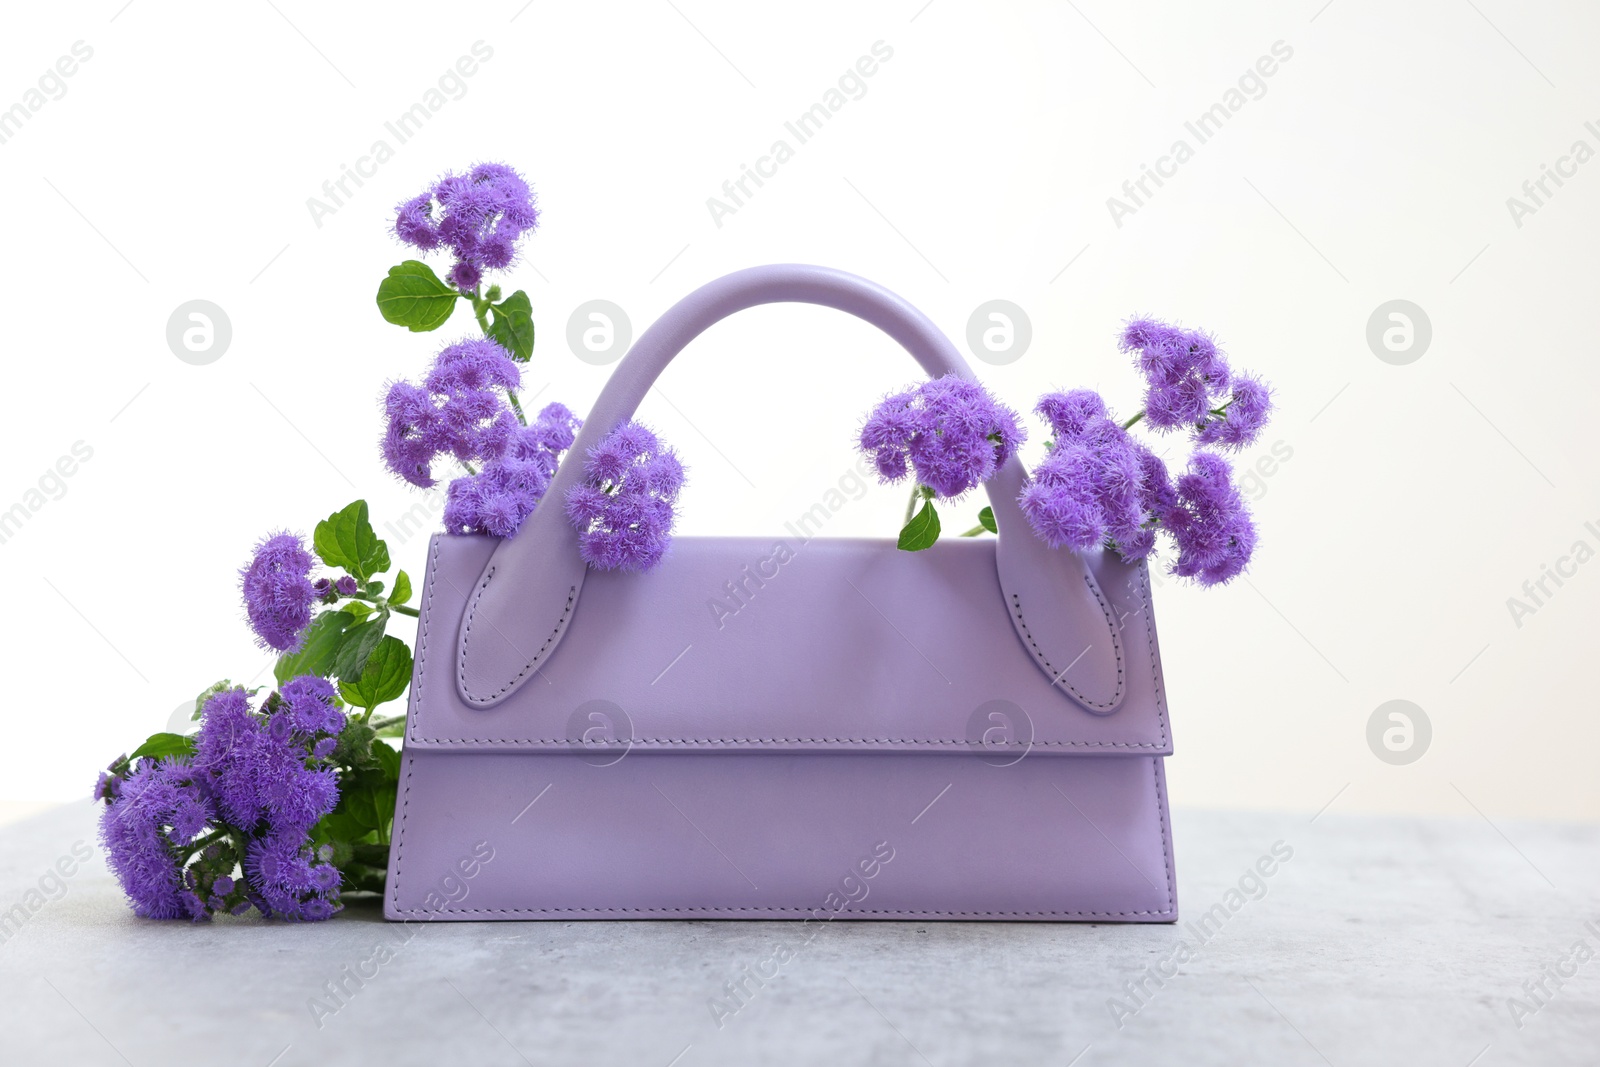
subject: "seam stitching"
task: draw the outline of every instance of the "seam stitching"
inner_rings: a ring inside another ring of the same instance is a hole
[[[1114,706],[1122,699],[1124,686],[1124,667],[1122,650],[1116,626],[1102,593],[1090,580],[1087,571],[1084,576],[1085,584],[1095,596],[1110,630],[1113,650],[1116,659],[1117,681],[1114,693],[1110,700],[1101,702],[1090,699],[1071,683],[1062,678],[1057,684],[1063,685],[1074,697],[1089,707],[1098,708],[1109,708]],[[1059,675],[1034,639],[1022,613],[1019,595],[1012,593],[1010,606],[1021,629],[1035,657],[1045,668],[1053,680]]]
[[[468,693],[465,672],[467,654],[472,628],[481,598],[497,569],[497,565],[491,562],[475,593],[463,624],[460,653],[458,657],[458,679],[462,696],[471,703],[482,705],[489,704],[518,685],[533,669],[557,639],[574,606],[577,588],[575,584],[570,587],[565,605],[554,627],[539,649],[516,676],[492,693],[481,697]]]

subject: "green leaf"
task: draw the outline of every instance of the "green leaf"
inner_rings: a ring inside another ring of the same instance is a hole
[[[367,595],[375,597],[381,594],[386,584],[380,580],[375,579],[366,583],[365,591]]]
[[[174,756],[191,756],[194,751],[194,742],[191,736],[167,732],[160,732],[152,735],[128,757],[130,761],[144,756],[157,759]]]
[[[353,681],[341,680],[339,687],[340,694],[348,704],[369,709],[396,698],[404,692],[411,678],[412,656],[405,642],[393,636],[384,636],[368,655],[358,678]]]
[[[985,529],[991,533],[997,533],[997,526],[991,506],[986,506],[980,510],[978,518],[980,525]]]
[[[345,631],[333,660],[331,673],[343,682],[354,682],[361,678],[370,656],[383,639],[387,618],[386,612],[379,612],[369,619]]]
[[[404,604],[408,602],[412,594],[412,587],[410,578],[406,571],[402,569],[396,575],[394,588],[389,597],[390,604]]]
[[[909,551],[921,551],[931,546],[938,538],[941,526],[934,504],[930,498],[904,527],[900,533],[898,541],[899,549]]]
[[[366,781],[356,781],[347,785],[341,798],[347,816],[365,828],[376,829],[382,825],[378,804],[377,789]]]
[[[274,669],[275,680],[280,684],[298,675],[328,676],[346,629],[356,620],[349,611],[323,611],[315,618],[306,632],[299,651],[280,656]]]
[[[513,359],[519,362],[526,362],[530,360],[534,344],[535,331],[531,313],[531,303],[525,291],[518,290],[502,302],[490,305],[491,323],[488,334],[510,352]]]
[[[377,609],[373,605],[360,601],[352,600],[345,603],[340,610],[348,613],[357,619],[365,618]]]
[[[436,329],[449,319],[460,296],[458,291],[437,277],[432,269],[420,261],[409,260],[389,269],[388,276],[381,282],[376,299],[380,312],[386,321],[407,327],[413,332],[426,332]]]
[[[371,575],[388,570],[390,563],[386,542],[377,537],[368,517],[368,506],[364,500],[357,500],[319,523],[314,531],[313,542],[316,552],[326,565],[346,570],[360,581],[366,581]]]
[[[398,781],[400,766],[400,753],[394,747],[381,743],[373,743],[372,752],[380,769],[387,779],[392,782]]]

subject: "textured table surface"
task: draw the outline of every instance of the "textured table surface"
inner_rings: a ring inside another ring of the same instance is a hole
[[[93,810],[86,802],[0,828],[0,909],[10,909],[0,950],[0,1044],[6,1064],[425,1064],[967,1064],[971,1063],[1455,1065],[1600,1063],[1600,958],[1600,844],[1600,826],[1498,822],[1179,811],[1174,815],[1182,921],[1174,926],[834,923],[792,953],[774,978],[731,1001],[725,986],[797,940],[795,925],[763,922],[384,924],[374,904],[355,904],[333,922],[295,927],[238,919],[197,926],[136,920],[97,855],[63,884],[41,877],[78,842],[94,845]],[[1265,879],[1249,874],[1278,841],[1294,853]]]

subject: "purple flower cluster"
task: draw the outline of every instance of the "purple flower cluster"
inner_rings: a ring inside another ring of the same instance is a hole
[[[456,260],[448,275],[449,282],[465,294],[476,290],[486,269],[505,269],[515,261],[519,238],[537,227],[539,216],[531,186],[511,167],[497,163],[481,163],[464,175],[446,174],[433,187],[399,205],[393,231],[404,242],[426,252],[443,247],[453,252]]]
[[[436,484],[431,469],[434,459],[447,453],[464,463],[496,458],[506,450],[520,424],[499,390],[515,390],[520,384],[520,368],[501,345],[490,339],[467,339],[440,350],[422,385],[399,381],[390,385],[383,405],[388,422],[381,449],[389,469],[411,484],[426,488]]]
[[[589,454],[584,465],[585,480],[569,488],[565,502],[566,514],[579,534],[580,553],[585,563],[600,569],[649,570],[663,559],[675,519],[675,502],[684,482],[684,468],[673,451],[664,447],[653,432],[637,422],[630,421],[612,430]]]
[[[1109,542],[1128,562],[1149,557],[1158,531],[1168,532],[1178,551],[1173,573],[1208,586],[1226,582],[1244,571],[1258,538],[1245,501],[1233,481],[1231,464],[1206,446],[1239,448],[1256,438],[1271,412],[1270,389],[1254,376],[1230,376],[1211,340],[1201,334],[1142,321],[1131,324],[1123,342],[1141,350],[1141,365],[1150,381],[1145,419],[1157,428],[1192,425],[1196,445],[1185,472],[1174,481],[1163,461],[1112,418],[1099,394],[1085,389],[1044,396],[1036,408],[1053,430],[1052,447],[1019,497],[1019,504],[1037,535],[1053,547],[1088,550]],[[1210,409],[1212,386],[1220,379],[1232,395],[1219,410]],[[1195,395],[1202,409],[1197,416],[1193,409]]]
[[[1207,586],[1226,582],[1245,570],[1256,544],[1256,530],[1242,496],[1232,480],[1232,469],[1226,458],[1199,450],[1192,455],[1187,471],[1176,480],[1176,502],[1162,513],[1161,524],[1171,532],[1179,551],[1173,572],[1182,577],[1192,577]]]
[[[452,480],[448,488],[444,519],[445,529],[453,533],[485,533],[500,537],[512,537],[545,494],[563,453],[571,446],[581,421],[565,406],[555,402],[545,407],[530,426],[514,428],[503,450],[477,474]]]
[[[1160,463],[1110,417],[1100,394],[1086,389],[1043,396],[1036,409],[1053,428],[1053,445],[1018,498],[1020,507],[1038,536],[1052,546],[1087,551],[1109,540],[1119,545],[1125,558],[1145,558],[1154,544],[1146,525],[1149,513],[1145,477],[1146,457]]]
[[[868,415],[859,434],[859,448],[873,462],[882,480],[892,484],[914,470],[918,483],[931,488],[939,497],[958,497],[990,478],[1026,439],[1015,412],[997,402],[980,384],[949,375],[885,397]]]
[[[1153,320],[1141,319],[1128,323],[1121,339],[1122,350],[1136,354],[1139,368],[1146,378],[1145,418],[1154,429],[1169,429],[1185,425],[1196,426],[1205,421],[1214,397],[1228,386],[1230,373],[1226,360],[1210,336],[1199,330],[1187,330]]]
[[[330,761],[346,720],[328,680],[310,675],[291,679],[256,711],[243,688],[225,689],[206,700],[192,757],[142,758],[133,769],[120,760],[96,787],[96,798],[106,801],[99,828],[111,865],[137,913],[145,917],[202,919],[222,911],[240,913],[253,906],[268,916],[311,920],[324,919],[337,912],[341,877],[327,850],[314,850],[309,842],[312,827],[336,806],[339,796],[338,774]],[[233,873],[242,864],[245,877],[237,880]]]
[[[1256,376],[1234,375],[1214,339],[1203,331],[1189,330],[1150,319],[1135,319],[1125,327],[1119,347],[1134,355],[1146,382],[1144,420],[1157,431],[1189,426],[1194,429],[1196,443],[1238,449],[1253,442],[1267,423],[1272,407],[1269,388]]]
[[[311,620],[311,609],[319,594],[308,576],[314,559],[298,535],[281,532],[268,536],[256,546],[250,562],[241,572],[241,586],[248,622],[262,646],[281,652],[292,651],[298,647]]]

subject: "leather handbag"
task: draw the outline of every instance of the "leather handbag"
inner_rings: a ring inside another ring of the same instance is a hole
[[[1171,748],[1148,572],[1111,554],[1053,550],[1034,537],[1015,500],[1028,477],[1014,455],[986,486],[999,534],[942,540],[922,552],[898,551],[894,540],[816,537],[821,519],[790,526],[785,537],[677,537],[660,565],[645,574],[587,569],[562,505],[589,449],[629,418],[673,357],[712,324],[746,307],[784,301],[828,306],[860,317],[899,341],[929,376],[973,375],[933,322],[883,287],[821,266],[778,265],[738,271],[692,292],[643,333],[614,371],[541,502],[512,539],[438,534],[429,546],[385,900],[390,920],[737,918],[1171,922],[1178,916],[1163,760]]]

